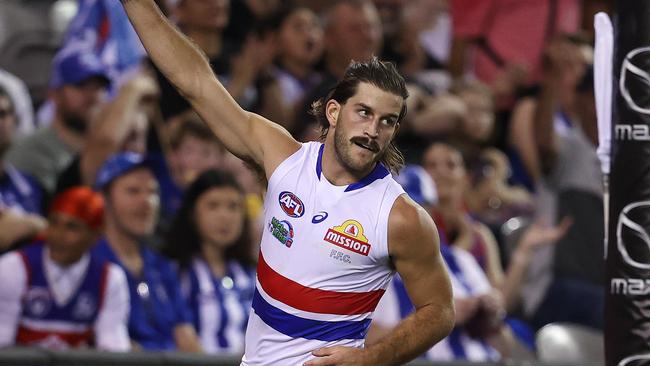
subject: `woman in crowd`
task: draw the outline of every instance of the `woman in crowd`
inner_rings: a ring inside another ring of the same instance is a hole
[[[564,235],[571,223],[568,219],[553,227],[532,226],[511,255],[511,260],[505,272],[501,262],[499,248],[493,234],[484,224],[475,219],[473,213],[469,212],[466,202],[466,195],[470,181],[461,152],[453,146],[443,143],[432,143],[423,155],[423,166],[434,180],[438,194],[438,201],[432,213],[440,234],[441,240],[451,246],[457,246],[470,252],[484,271],[492,287],[499,289],[505,302],[508,312],[517,307],[521,300],[521,291],[522,281],[535,249],[546,244],[551,244]]]
[[[308,8],[288,2],[269,17],[269,27],[276,33],[277,41],[277,53],[275,59],[274,75],[280,87],[283,102],[290,112],[290,120],[284,125],[292,132],[299,132],[300,121],[295,120],[295,114],[304,101],[304,95],[321,81],[321,76],[315,69],[316,64],[322,56],[324,47],[323,40],[323,29],[316,14]]]
[[[253,253],[246,216],[244,192],[233,176],[228,171],[208,170],[200,175],[188,188],[181,207],[168,233],[164,250],[166,254],[177,261],[180,267],[183,291],[194,313],[194,321],[204,350],[209,353],[239,353],[243,351],[246,323],[255,284]]]

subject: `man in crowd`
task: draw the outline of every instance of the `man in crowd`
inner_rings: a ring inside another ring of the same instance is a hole
[[[126,351],[130,349],[127,327],[129,307],[128,290],[124,271],[88,251],[100,235],[103,218],[103,202],[101,196],[87,187],[74,187],[58,195],[52,205],[48,219],[49,225],[45,233],[45,240],[7,254],[0,259],[0,345],[35,345],[53,349],[62,349],[95,346],[100,349],[112,351]]]
[[[160,199],[158,184],[148,162],[142,155],[134,153],[120,153],[109,158],[100,169],[95,185],[102,193],[106,203],[106,220],[105,237],[100,240],[94,249],[94,253],[120,266],[125,270],[130,291],[131,309],[129,321],[129,334],[133,342],[139,347],[150,350],[177,350],[189,352],[196,352],[202,350],[192,323],[191,313],[181,294],[176,272],[168,261],[144,244],[152,236],[158,216]]]
[[[7,154],[7,160],[19,169],[34,176],[43,187],[47,193],[52,194],[55,189],[58,175],[70,164],[75,154],[81,150],[84,144],[87,129],[95,111],[103,100],[109,81],[106,69],[100,60],[92,52],[82,51],[70,51],[58,54],[54,61],[53,73],[50,83],[50,97],[53,102],[55,110],[53,118],[50,124],[41,128],[31,135],[17,142],[12,147]]]

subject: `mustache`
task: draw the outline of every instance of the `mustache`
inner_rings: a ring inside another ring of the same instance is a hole
[[[352,137],[350,140],[352,143],[364,145],[374,152],[379,152],[380,150],[379,144],[374,140],[370,139],[366,137],[356,136],[357,137]]]

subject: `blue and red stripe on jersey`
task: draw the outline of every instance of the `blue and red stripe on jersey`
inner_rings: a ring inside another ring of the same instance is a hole
[[[297,310],[311,313],[335,315],[361,315],[373,312],[384,292],[384,289],[365,292],[342,292],[318,289],[305,286],[286,277],[271,268],[260,253],[257,272],[259,284],[264,293],[274,300]],[[285,311],[274,306],[261,295],[257,289],[253,299],[253,310],[266,324],[278,331],[290,337],[312,339],[324,341],[331,341],[343,339],[364,339],[370,322],[370,317],[362,320],[329,321],[309,319],[290,314]]]

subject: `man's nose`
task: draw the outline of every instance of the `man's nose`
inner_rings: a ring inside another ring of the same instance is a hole
[[[379,133],[379,121],[378,119],[374,119],[374,120],[370,122],[366,125],[365,134],[372,138],[374,138],[378,137]]]

